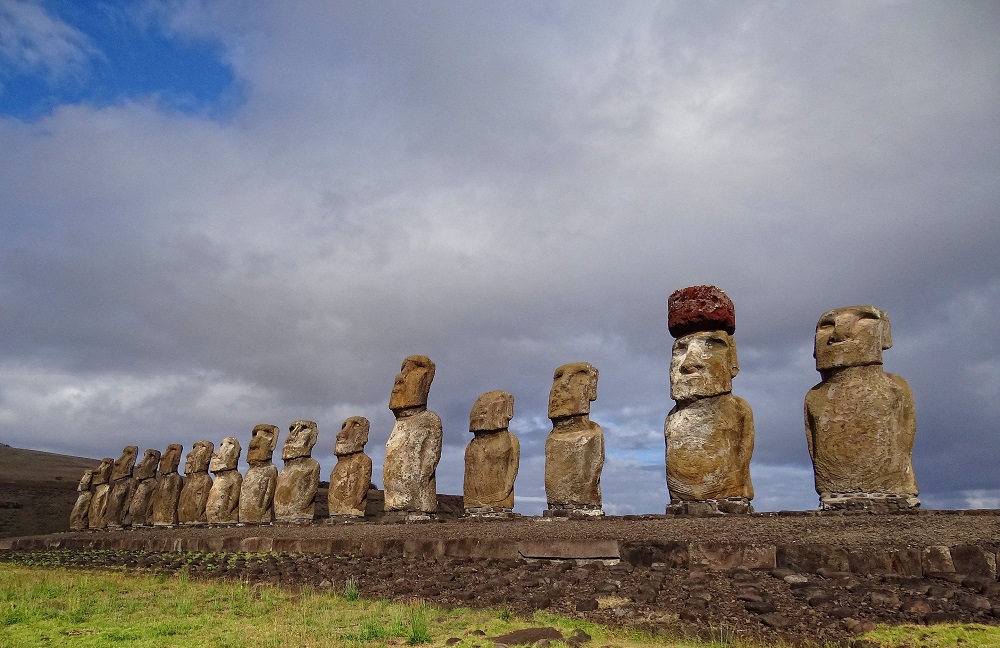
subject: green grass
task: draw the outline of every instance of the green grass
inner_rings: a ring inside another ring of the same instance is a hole
[[[939,624],[930,626],[908,625],[881,627],[864,635],[864,639],[877,646],[919,648],[942,648],[960,645],[964,648],[995,648],[1000,646],[1000,627],[975,624]]]

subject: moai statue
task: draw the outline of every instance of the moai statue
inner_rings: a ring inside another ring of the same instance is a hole
[[[814,356],[823,380],[807,393],[805,401],[805,422],[809,451],[814,465],[815,485],[822,509],[858,509],[879,511],[919,507],[918,490],[912,463],[912,451],[916,430],[914,401],[910,387],[904,379],[883,370],[882,351],[892,346],[890,323],[886,313],[870,305],[839,308],[823,314],[816,326]]]
[[[182,525],[203,524],[207,522],[206,507],[208,498],[212,485],[212,478],[208,472],[209,465],[214,449],[214,443],[202,440],[196,442],[186,457],[185,468],[185,477],[178,504],[178,522]]]
[[[120,528],[130,525],[131,521],[128,515],[129,506],[135,487],[135,482],[133,474],[138,451],[138,446],[125,446],[122,454],[116,462],[112,474],[106,515],[108,526],[112,528]]]
[[[92,485],[94,470],[85,470],[77,488],[78,498],[72,510],[70,518],[70,530],[83,530],[88,528],[89,511],[91,502],[93,496]]]
[[[93,474],[92,483],[94,489],[88,513],[88,527],[92,529],[105,529],[109,525],[106,518],[110,488],[110,482],[115,463],[114,458],[104,458]]]
[[[129,514],[132,526],[148,526],[152,524],[152,499],[157,487],[156,473],[158,464],[161,458],[161,454],[158,450],[147,449],[142,460],[138,464],[135,471],[136,487],[129,506]]]
[[[732,381],[739,369],[734,338],[735,318],[733,303],[723,291],[714,286],[693,286],[676,291],[668,298],[668,329],[675,338],[670,365],[670,394],[677,404],[670,410],[664,425],[667,482],[670,498],[667,513],[708,514],[753,512],[750,503],[754,496],[749,467],[754,445],[754,426],[751,408],[746,401],[732,394]]]
[[[427,356],[415,355],[405,359],[391,391],[389,406],[397,420],[387,441],[383,475],[385,509],[387,513],[399,513],[411,518],[424,518],[437,511],[436,468],[441,456],[442,440],[442,424],[438,415],[427,409],[428,394],[435,374],[435,365]]]
[[[368,440],[370,424],[367,418],[359,416],[353,416],[344,421],[340,432],[337,436],[334,451],[337,458],[337,463],[331,473],[328,496],[329,517],[345,516],[362,518],[365,514],[372,473],[372,461],[364,452],[364,447]]]
[[[152,500],[152,506],[151,521],[154,526],[173,526],[178,524],[178,505],[184,481],[183,477],[178,473],[178,468],[183,449],[181,444],[169,444],[161,457],[156,486]]]
[[[301,420],[291,424],[289,434],[283,447],[282,456],[284,465],[277,478],[274,496],[274,512],[277,521],[295,523],[311,522],[314,518],[315,510],[315,496],[318,489],[320,464],[310,456],[318,437],[317,423],[311,421]]]
[[[511,514],[514,503],[513,489],[519,466],[520,448],[518,438],[507,429],[513,414],[514,397],[509,392],[497,390],[484,393],[477,398],[470,412],[470,432],[475,435],[465,451],[464,506],[467,516],[506,516]]]
[[[271,460],[279,435],[279,428],[273,425],[261,424],[254,427],[247,457],[249,468],[242,482],[239,503],[239,523],[268,524],[274,521],[274,511],[273,502],[278,472]]]
[[[239,500],[242,483],[242,477],[238,471],[237,466],[242,448],[235,437],[226,437],[212,456],[209,469],[215,476],[211,487],[206,505],[206,518],[209,524],[237,524],[239,515]]]
[[[598,370],[587,362],[577,362],[561,366],[555,372],[549,397],[548,416],[554,425],[545,443],[545,486],[548,508],[544,515],[603,515],[600,480],[605,458],[604,437],[601,427],[589,419],[590,404],[597,396]]]

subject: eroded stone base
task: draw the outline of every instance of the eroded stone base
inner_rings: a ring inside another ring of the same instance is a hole
[[[734,497],[730,498],[712,499],[700,501],[685,501],[679,500],[673,501],[666,506],[666,514],[671,515],[704,516],[730,514],[747,514],[755,512],[748,498]]]
[[[482,506],[484,507],[472,507],[464,509],[466,517],[487,518],[511,518],[517,516],[513,512],[511,508]]]
[[[853,492],[849,493],[830,493],[820,498],[820,510],[836,511],[841,510],[869,511],[877,513],[916,509],[920,507],[920,501],[917,497],[886,493],[874,493]]]
[[[605,514],[602,507],[597,506],[556,504],[549,501],[547,510],[543,511],[543,518],[581,518],[604,517]]]

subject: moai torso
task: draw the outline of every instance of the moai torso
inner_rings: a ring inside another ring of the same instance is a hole
[[[182,452],[182,446],[178,444],[169,444],[161,457],[159,474],[152,500],[151,522],[155,526],[172,526],[178,524],[178,507],[180,496],[183,486],[183,477],[177,472]]]
[[[70,530],[82,530],[88,528],[89,510],[93,494],[92,492],[93,470],[86,470],[83,475],[77,489],[78,493],[78,497],[70,515]]]
[[[513,414],[513,396],[506,391],[493,391],[482,394],[477,400],[470,413],[470,431],[475,435],[466,448],[463,499],[466,512],[474,515],[510,512],[514,504],[514,484],[519,466],[520,448],[518,438],[507,430]]]
[[[156,488],[156,474],[157,466],[161,458],[160,452],[153,449],[147,449],[142,460],[138,464],[135,475],[136,483],[134,493],[129,504],[129,515],[132,526],[146,526],[152,524],[152,501]]]
[[[111,486],[109,493],[107,511],[107,521],[109,526],[118,528],[130,525],[131,521],[128,515],[129,507],[135,488],[133,473],[138,450],[137,446],[127,446],[120,457],[116,462],[112,473]]]
[[[313,520],[315,512],[315,496],[318,489],[320,467],[318,462],[311,457],[311,451],[316,442],[318,435],[316,423],[309,421],[296,421],[291,426],[289,436],[284,446],[282,456],[285,464],[277,478],[274,499],[275,520],[287,522],[308,522]]]
[[[178,523],[184,525],[203,524],[207,522],[206,511],[207,500],[212,486],[212,479],[208,472],[208,467],[215,445],[211,442],[202,440],[195,443],[187,457],[185,467],[185,477],[177,508]]]
[[[90,529],[105,529],[108,523],[106,517],[112,471],[114,467],[114,459],[105,457],[93,475],[93,492],[88,513],[88,524]]]
[[[351,417],[344,422],[335,444],[335,452],[337,463],[331,473],[328,494],[328,508],[330,517],[340,516],[363,517],[365,514],[372,473],[372,461],[363,451],[368,439],[370,424],[365,417]]]
[[[549,399],[549,417],[553,423],[553,429],[545,441],[545,487],[549,510],[565,510],[596,515],[603,515],[600,480],[605,458],[604,438],[601,426],[589,420],[590,402],[596,399],[598,370],[587,363],[571,363],[556,370]]]
[[[241,447],[236,437],[226,437],[213,455],[209,467],[210,471],[215,475],[206,504],[206,521],[211,524],[234,524],[238,522],[239,514],[239,501],[242,483],[242,477],[237,469]]]
[[[252,438],[248,451],[247,459],[249,467],[241,486],[239,504],[239,521],[243,523],[271,523],[274,519],[273,501],[278,472],[272,461],[272,455],[276,445],[279,431],[276,426],[266,424],[256,425],[252,432]]]

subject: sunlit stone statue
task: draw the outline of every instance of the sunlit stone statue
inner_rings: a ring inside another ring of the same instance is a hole
[[[249,468],[242,482],[239,503],[239,523],[268,524],[274,521],[273,499],[276,486],[278,471],[272,462],[272,456],[278,440],[279,429],[276,425],[261,424],[254,427],[247,457]]]
[[[78,497],[70,515],[70,530],[83,530],[88,528],[89,510],[93,494],[92,489],[92,485],[94,470],[85,470],[77,488]]]
[[[310,456],[318,437],[317,423],[310,421],[300,420],[293,423],[283,448],[282,457],[284,465],[277,478],[274,499],[274,512],[277,521],[297,523],[312,522],[315,512],[315,498],[319,483],[320,464]]]
[[[142,459],[138,464],[135,471],[136,486],[129,505],[129,515],[132,526],[148,526],[152,524],[152,501],[156,488],[157,483],[156,476],[157,466],[161,458],[161,453],[154,449],[147,449]]]
[[[750,503],[754,496],[749,467],[754,445],[754,425],[752,411],[746,401],[732,394],[732,381],[739,371],[734,335],[735,319],[733,304],[724,292],[713,286],[694,286],[675,291],[668,300],[668,327],[674,338],[670,368],[670,395],[676,402],[665,420],[666,470],[670,502],[666,512],[696,514],[741,513],[753,512]]]
[[[398,512],[411,517],[423,517],[437,512],[436,468],[441,456],[442,438],[442,424],[438,415],[427,409],[427,401],[436,366],[427,356],[415,355],[406,358],[395,380],[388,405],[397,419],[387,442],[383,474],[385,509],[387,513]]]
[[[514,396],[506,391],[497,390],[484,393],[477,398],[470,412],[470,431],[475,435],[465,451],[464,506],[467,516],[503,516],[511,514],[514,503],[514,484],[519,468],[520,447],[517,437],[507,430],[513,414]]]
[[[195,443],[186,458],[184,482],[178,503],[178,523],[184,525],[203,524],[207,522],[206,511],[207,500],[212,486],[212,478],[207,471],[214,449],[214,443],[204,440],[200,440]]]
[[[364,517],[372,475],[372,460],[364,452],[364,447],[368,440],[370,423],[366,417],[354,416],[344,421],[341,430],[337,436],[334,451],[337,458],[337,463],[331,473],[328,494],[328,507],[330,516]]]
[[[178,524],[178,506],[184,480],[178,472],[178,468],[183,449],[180,444],[169,444],[160,459],[159,473],[152,503],[152,522],[154,526],[172,526]]]
[[[242,449],[236,437],[226,437],[213,454],[210,462],[209,469],[214,475],[214,480],[210,489],[206,506],[206,519],[209,524],[237,524],[239,516],[239,501],[242,483],[242,477],[238,471],[237,466]]]
[[[814,467],[816,488],[822,509],[862,509],[878,511],[919,507],[918,490],[912,463],[912,452],[916,428],[913,396],[909,386],[902,377],[883,371],[882,351],[892,346],[890,323],[887,314],[870,305],[832,309],[820,318],[816,328],[814,354],[822,380],[808,392],[805,401],[805,421],[808,444]]]
[[[106,517],[109,528],[119,528],[130,525],[130,519],[128,515],[129,506],[135,487],[135,481],[133,475],[135,463],[138,452],[137,446],[125,446],[122,454],[116,462],[112,473]]]
[[[115,463],[114,458],[104,458],[93,474],[92,480],[93,492],[88,513],[88,527],[92,529],[105,529],[109,525],[106,518],[110,488],[110,482]]]
[[[561,366],[555,372],[549,397],[548,416],[554,425],[545,443],[545,487],[548,504],[547,515],[580,514],[599,516],[603,514],[600,481],[605,458],[604,437],[601,427],[590,420],[590,402],[596,400],[599,371],[589,363],[577,362]]]

